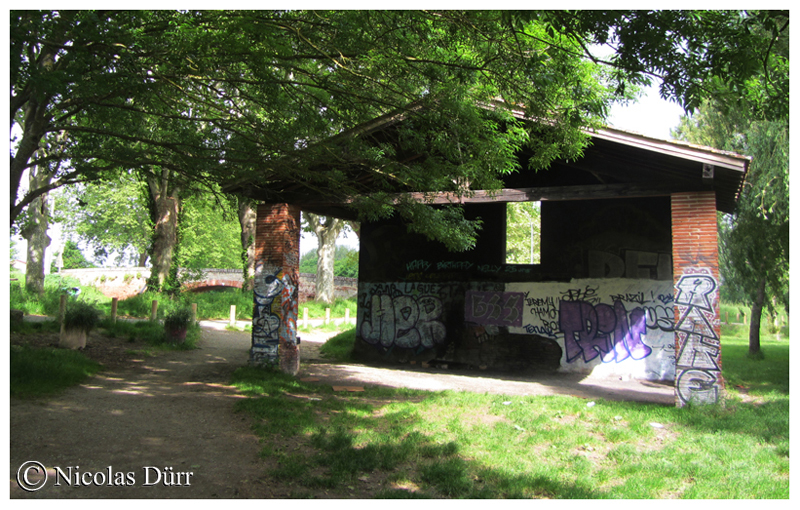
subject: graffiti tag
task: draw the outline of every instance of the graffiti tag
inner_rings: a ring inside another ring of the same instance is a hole
[[[646,333],[646,312],[639,306],[628,312],[620,301],[615,301],[613,305],[603,304],[595,304],[585,301],[574,301],[562,300],[560,304],[560,314],[559,330],[564,335],[565,353],[567,362],[572,362],[581,357],[585,363],[600,357],[603,362],[608,363],[614,361],[618,363],[628,358],[639,360],[648,356],[653,350],[641,339]]]
[[[524,300],[524,294],[519,292],[476,291],[467,291],[465,302],[465,321],[486,325],[509,326],[522,326],[522,307]]]
[[[717,302],[717,283],[708,270],[696,269],[683,275],[676,285],[677,293],[675,300],[678,318],[675,328],[678,351],[676,363],[676,391],[679,405],[684,405],[690,402],[703,403],[714,403],[718,401],[722,383],[720,364],[720,342],[713,324],[718,321]]]

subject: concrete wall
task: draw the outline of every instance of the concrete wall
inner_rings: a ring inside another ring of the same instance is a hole
[[[600,376],[672,381],[675,377],[674,311],[670,197],[647,199],[542,202],[542,261],[536,265],[505,265],[505,204],[472,207],[470,213],[485,220],[475,250],[462,254],[449,253],[420,236],[401,234],[391,222],[362,226],[356,355],[365,360],[415,361],[520,372],[543,369],[587,373]],[[391,267],[379,267],[379,260],[390,261]]]

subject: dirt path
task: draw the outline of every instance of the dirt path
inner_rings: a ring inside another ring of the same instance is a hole
[[[257,498],[282,497],[266,479],[266,462],[259,457],[258,438],[251,432],[249,416],[234,413],[233,404],[243,396],[228,384],[233,370],[247,363],[250,335],[205,327],[198,349],[130,358],[130,345],[103,346],[98,338],[94,354],[102,354],[107,368],[96,377],[53,398],[39,401],[10,401],[10,494],[12,498]],[[669,405],[673,402],[672,387],[631,381],[596,381],[564,376],[532,379],[497,377],[491,374],[461,373],[406,365],[399,369],[322,363],[318,349],[327,336],[304,334],[301,346],[302,367],[299,378],[316,377],[322,385],[381,385],[432,390],[449,389],[520,395],[569,394],[584,397],[650,401]],[[39,492],[24,492],[15,480],[20,465],[34,460],[49,468],[49,483]],[[79,479],[79,484],[54,486],[56,468]],[[182,485],[164,485],[165,472]],[[97,486],[92,479],[106,483]]]
[[[251,431],[249,417],[232,412],[234,403],[241,396],[227,384],[234,369],[246,363],[249,344],[249,335],[224,331],[204,330],[199,350],[163,353],[150,357],[141,357],[106,370],[85,384],[71,389],[54,398],[38,402],[12,400],[10,408],[12,497],[77,498],[227,498],[252,496],[250,481],[264,474],[259,464],[257,439]],[[73,468],[73,473],[99,472],[132,473],[135,483],[130,486],[69,486],[54,487],[52,473],[47,487],[38,492],[26,493],[19,489],[14,479],[19,466],[32,459],[50,467]],[[191,472],[190,485],[166,486],[162,483],[146,486],[146,474],[155,482],[156,470],[144,470],[144,466],[152,466],[162,473],[166,467],[175,472]]]

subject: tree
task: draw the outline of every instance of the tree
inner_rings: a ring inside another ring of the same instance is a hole
[[[540,260],[541,218],[540,202],[519,202],[507,204],[506,262],[514,264],[538,264]]]
[[[147,262],[153,227],[147,204],[147,189],[135,173],[121,172],[112,180],[102,180],[91,183],[66,186],[56,204],[57,211],[65,226],[65,231],[85,243],[94,253],[94,258],[102,262],[113,253],[116,253],[115,265],[130,263],[143,268]]]
[[[336,247],[336,253],[334,262],[335,276],[351,278],[358,278],[359,251],[343,245]]]
[[[724,216],[719,219],[720,245],[720,270],[725,286],[733,287],[739,295],[745,295],[751,305],[751,319],[749,337],[749,355],[756,357],[760,356],[760,326],[765,305],[773,314],[776,303],[782,303],[788,310],[789,260],[789,127],[787,121],[753,121],[746,112],[733,112],[723,113],[712,104],[705,104],[696,115],[683,118],[674,135],[689,142],[705,144],[719,149],[736,151],[754,157],[735,212],[731,217]]]
[[[242,253],[241,255],[243,267],[243,290],[253,290],[254,286],[255,270],[255,245],[256,223],[257,214],[256,210],[256,206],[252,201],[242,197],[238,197],[238,208],[237,212],[240,226],[240,238]]]
[[[522,13],[526,17],[544,16],[548,20],[549,30],[559,31],[578,42],[590,59],[611,67],[613,82],[621,89],[628,83],[649,83],[654,79],[660,82],[661,97],[678,101],[688,113],[695,110],[706,100],[714,100],[717,108],[726,113],[733,109],[747,112],[748,117],[770,119],[789,118],[789,12],[776,10],[752,11],[717,10],[709,11],[694,10],[636,11],[613,10],[609,11],[548,11],[543,14]],[[608,60],[595,57],[590,50],[590,44],[608,46],[614,51]]]
[[[316,236],[318,241],[317,254],[317,262],[315,286],[315,300],[331,305],[334,300],[334,259],[336,248],[335,243],[340,233],[346,224],[344,220],[326,216],[321,216],[308,212],[304,212],[303,216],[308,225],[307,231],[313,232]]]
[[[608,96],[596,83],[589,64],[564,51],[547,54],[548,42],[523,37],[497,13],[343,12],[169,12],[27,12],[12,12],[11,117],[22,128],[11,165],[11,221],[38,194],[67,183],[92,180],[117,169],[165,169],[199,183],[222,182],[230,187],[243,182],[261,182],[266,186],[287,179],[337,197],[365,189],[348,183],[339,171],[311,171],[314,162],[330,159],[329,146],[314,143],[395,109],[420,118],[409,144],[433,145],[443,156],[429,159],[425,168],[439,170],[423,178],[420,165],[385,167],[392,154],[379,155],[373,145],[355,141],[344,163],[364,162],[382,181],[369,187],[370,192],[406,186],[434,188],[453,184],[451,177],[483,187],[499,181],[482,178],[478,168],[491,168],[494,173],[508,171],[511,152],[528,137],[524,131],[499,125],[512,119],[506,114],[481,115],[475,103],[503,96],[508,102],[527,103],[531,117],[550,117],[556,132],[540,143],[551,150],[540,152],[543,161],[577,152],[582,142],[576,126],[600,119]],[[21,172],[38,162],[32,151],[48,133],[67,133],[60,152],[47,160],[58,168],[52,184],[18,197]],[[410,217],[416,203],[392,204],[391,198],[375,195],[364,205],[368,214],[386,214],[395,207]],[[423,215],[427,222],[458,219],[452,212]],[[425,112],[408,105],[428,97]],[[566,88],[555,77],[572,80]],[[448,130],[440,129],[445,121],[454,125]],[[527,86],[536,77],[537,87]]]
[[[70,239],[66,241],[63,248],[62,257],[63,265],[62,269],[70,269],[91,268],[96,266],[87,260],[75,241]]]
[[[241,234],[240,223],[235,213],[236,203],[216,200],[213,195],[201,194],[184,198],[179,221],[180,236],[178,255],[175,260],[178,267],[190,269],[203,269],[207,268],[234,269],[241,267],[240,239]]]
[[[32,201],[22,224],[20,234],[27,242],[25,286],[28,292],[41,295],[44,291],[45,267],[45,251],[51,240],[47,233],[50,216],[48,194],[41,194]],[[46,184],[50,180],[51,176],[46,168],[36,167],[29,172],[30,187],[34,187]]]
[[[768,12],[715,11],[509,12],[473,11],[15,11],[11,13],[10,117],[21,135],[13,140],[10,170],[11,222],[38,196],[64,184],[94,180],[120,169],[151,172],[159,183],[167,171],[175,186],[214,187],[264,200],[291,201],[293,189],[350,204],[367,220],[398,213],[412,230],[442,241],[453,251],[471,248],[480,223],[466,220],[459,204],[435,209],[408,197],[397,200],[396,191],[451,191],[457,194],[500,187],[502,174],[520,169],[515,156],[521,146],[532,147],[528,169],[545,169],[555,158],[577,158],[588,139],[582,129],[602,123],[611,99],[629,97],[630,88],[653,77],[662,80],[662,94],[692,108],[709,95],[736,97],[756,89],[764,91],[752,107],[770,114],[781,111],[780,93],[788,89],[788,65],[775,56],[775,40],[789,28]],[[396,126],[397,144],[372,136],[363,124],[381,116],[386,123],[402,117],[406,122]],[[24,171],[45,164],[54,169],[51,183],[19,193]],[[615,43],[616,55],[605,62],[592,56],[589,43]],[[158,192],[167,210],[179,210],[179,199],[167,190]],[[45,140],[62,137],[46,156],[34,156]],[[525,122],[511,115],[512,108],[525,112]],[[753,32],[754,22],[768,30]]]
[[[334,277],[358,278],[359,251],[344,245],[336,245],[334,259]],[[316,250],[309,250],[300,257],[300,273],[312,274],[316,274],[318,258]]]
[[[749,299],[752,308],[749,338],[749,356],[761,358],[760,329],[764,305],[773,313],[776,305],[781,302],[788,311],[789,245],[789,134],[788,84],[789,54],[789,16],[787,11],[766,11],[745,17],[744,23],[759,65],[751,68],[751,79],[737,84],[735,79],[720,87],[721,92],[710,97],[695,115],[683,118],[674,135],[685,140],[752,156],[752,162],[734,214],[719,220],[721,265],[720,269],[724,283]],[[752,60],[736,63],[739,73],[748,64],[754,64]],[[724,38],[717,44],[723,47],[734,42]]]

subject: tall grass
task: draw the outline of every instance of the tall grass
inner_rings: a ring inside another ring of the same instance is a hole
[[[77,298],[73,297],[69,299],[78,299],[92,304],[101,309],[110,308],[111,299],[106,297],[95,288],[81,286],[76,279],[67,277],[63,278],[58,275],[46,275],[44,283],[44,292],[41,296],[29,293],[24,287],[24,274],[15,271],[12,276],[17,281],[10,281],[9,298],[10,307],[21,310],[27,315],[36,315],[57,316],[59,310],[60,296],[65,293],[67,288],[78,287],[81,291]]]
[[[327,340],[320,348],[320,353],[328,359],[332,361],[343,362],[352,361],[352,353],[355,340],[355,328],[350,328]]]
[[[158,318],[162,319],[174,310],[197,304],[198,319],[226,320],[230,318],[231,305],[236,306],[236,320],[252,320],[253,304],[253,291],[243,291],[237,288],[221,291],[193,292],[182,292],[176,296],[148,291],[118,302],[117,312],[119,316],[135,318],[150,318],[153,300],[158,302]],[[111,313],[111,299],[105,296],[92,286],[81,286],[78,280],[69,277],[63,278],[58,275],[48,275],[45,279],[45,291],[42,296],[32,295],[24,289],[24,274],[16,272],[11,277],[18,279],[10,284],[10,303],[12,308],[23,310],[26,314],[56,316],[58,312],[60,299],[66,288],[78,287],[81,291],[77,299],[91,303],[107,315]],[[300,304],[299,315],[302,319],[303,307],[309,310],[309,319],[325,319],[326,308],[331,308],[331,318],[341,318],[345,316],[345,310],[349,308],[352,319],[356,317],[356,299],[337,299],[331,306],[314,301],[310,301]]]
[[[346,310],[350,311],[349,315],[351,319],[355,319],[357,311],[357,303],[354,298],[348,299],[337,298],[333,304],[329,305],[316,301],[307,301],[299,305],[298,317],[302,320],[304,309],[308,309],[308,319],[324,319],[326,316],[326,309],[331,308],[330,316],[333,318],[341,318],[345,317]]]
[[[251,397],[238,403],[238,408],[252,415],[255,431],[263,438],[263,455],[277,462],[270,477],[290,487],[291,497],[311,496],[323,488],[330,497],[518,498],[641,499],[667,498],[704,499],[789,498],[789,442],[788,341],[764,341],[765,360],[756,361],[746,358],[746,339],[737,334],[723,336],[723,373],[732,392],[720,405],[683,407],[597,399],[591,408],[584,399],[565,396],[542,397],[417,391],[368,387],[364,393],[336,394],[330,386],[303,382],[276,371],[242,368],[234,376],[234,383]],[[352,337],[345,333],[332,342],[338,351],[352,346]]]
[[[102,367],[79,352],[71,350],[50,348],[35,348],[22,345],[12,345],[10,352],[10,393],[12,397],[27,398],[51,395],[59,392],[70,386],[81,383],[99,371]]]

